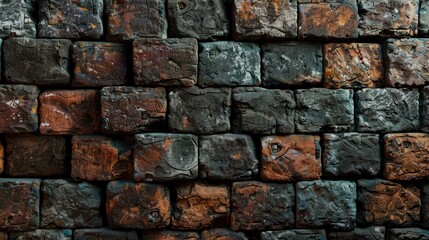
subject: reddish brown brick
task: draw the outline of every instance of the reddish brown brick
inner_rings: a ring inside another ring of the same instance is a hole
[[[151,231],[143,232],[142,236],[144,240],[161,240],[159,239],[168,240],[200,240],[199,234],[196,232],[185,232],[179,231],[161,230],[163,231],[157,230],[159,231]]]
[[[10,233],[9,236],[9,240],[24,240],[22,239],[41,240],[72,240],[72,235],[73,231],[70,229],[37,229],[33,231],[22,232],[18,232]],[[4,240],[0,236],[0,240]]]
[[[91,134],[99,130],[99,93],[95,90],[47,90],[40,95],[40,133],[45,134],[65,135],[68,134]]]
[[[201,233],[201,240],[248,240],[247,236],[244,233],[238,232],[233,231],[227,228],[215,228],[211,229],[205,230]]]
[[[0,232],[0,240],[8,240],[8,233],[6,232]]]
[[[87,229],[78,229],[74,230],[74,240],[139,240],[138,235],[136,231],[120,231],[114,230],[107,228],[100,228],[92,229],[94,228],[89,228]]]

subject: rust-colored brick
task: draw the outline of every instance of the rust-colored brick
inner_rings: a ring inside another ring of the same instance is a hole
[[[186,240],[200,240],[199,234],[196,232],[173,231],[167,230],[159,230],[157,231],[151,231],[143,232],[142,236],[144,240]]]
[[[39,98],[40,100],[40,133],[45,134],[63,135],[72,134],[91,134],[99,130],[99,93],[95,90],[49,90],[42,93]]]
[[[201,240],[246,240],[248,239],[244,233],[238,232],[233,231],[227,228],[212,228],[214,229],[210,229],[202,231],[201,236]]]

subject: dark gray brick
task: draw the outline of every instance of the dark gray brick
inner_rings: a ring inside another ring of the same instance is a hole
[[[343,232],[335,231],[329,233],[328,236],[330,240],[345,240],[354,239],[375,240],[384,240],[385,238],[385,227],[381,226],[370,226],[372,227],[360,228],[356,228],[352,231]]]
[[[292,230],[270,231],[262,232],[261,235],[261,240],[287,240],[291,239],[308,240],[327,240],[325,230],[321,229],[320,230],[302,229],[294,229]]]

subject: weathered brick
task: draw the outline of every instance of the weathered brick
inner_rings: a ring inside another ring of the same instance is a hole
[[[190,179],[194,179],[198,177],[198,140],[195,135],[187,134],[147,133],[149,134],[139,134],[135,135],[136,142],[134,149],[134,177],[136,181],[173,181]]]
[[[104,133],[113,134],[120,134],[135,133],[143,131],[153,131],[162,129],[165,125],[165,121],[167,109],[167,105],[166,92],[164,88],[146,88],[121,86],[119,87],[106,87],[101,90],[101,113],[102,129]]]
[[[294,226],[294,219],[295,219],[293,210],[295,205],[294,200],[295,196],[293,184],[285,184],[265,183],[254,181],[249,181],[247,182],[236,182],[232,184],[232,195],[231,199],[232,203],[231,226],[231,230],[251,230],[274,229],[280,229]]]
[[[107,188],[107,193],[106,208],[109,227],[116,228],[148,229],[163,228],[170,224],[170,193],[167,187],[162,185],[143,183],[137,183],[126,181],[113,181],[108,183]]]
[[[429,239],[429,230],[426,230],[418,228],[390,228],[392,229],[387,229],[386,234],[386,239],[393,240],[402,240],[406,239],[415,240],[425,240]]]
[[[54,240],[71,240],[73,231],[69,229],[37,229],[33,231],[21,232],[10,233],[9,238],[9,240],[14,240],[33,239]]]
[[[227,228],[212,228],[214,229],[210,229],[202,231],[201,236],[201,240],[248,240],[247,236],[244,233],[238,232],[233,231]]]
[[[233,35],[235,39],[274,39],[297,38],[297,22],[298,18],[297,9],[297,0],[286,0],[274,1],[264,0],[260,1],[242,0],[234,0],[233,11],[232,9],[233,19],[233,28],[234,30]]]
[[[312,89],[303,89],[295,91],[296,108],[295,115],[295,129],[299,132],[308,132],[331,131],[337,132],[344,131],[349,131],[354,129],[354,112],[353,91],[344,89],[334,89],[334,90],[319,88],[314,88]]]
[[[101,210],[100,212],[101,198],[101,190],[96,186],[85,182],[83,183],[76,183],[62,179],[43,180],[41,191],[42,195],[41,208],[41,221],[40,226],[43,228],[73,228],[96,227],[101,227],[102,223]]]
[[[230,195],[228,187],[224,185],[207,185],[199,183],[194,183],[191,182],[187,183],[181,183],[176,186],[177,197],[172,222],[172,227],[175,229],[203,229],[215,227],[223,227],[228,226],[230,219]]]
[[[72,42],[66,39],[42,39],[20,38],[11,38],[4,41],[3,45],[4,73],[6,82],[9,83],[32,84],[40,86],[62,86],[70,84],[70,74],[68,70],[69,64],[69,49]]]
[[[379,142],[380,140],[378,134],[354,133],[331,134],[329,133],[323,135],[324,150],[323,155],[323,172],[324,176],[337,177],[365,177],[374,176],[379,173],[381,165],[381,150]]]
[[[199,177],[204,179],[215,180],[236,180],[249,179],[258,173],[258,161],[254,144],[252,139],[249,135],[235,134],[231,134],[223,134],[203,136],[199,136],[199,147],[198,151],[199,159]]]
[[[287,136],[266,136],[261,138],[261,179],[269,181],[286,181],[309,180],[319,179],[322,171],[321,155],[320,136],[302,135],[289,135]]]
[[[118,40],[130,40],[149,37],[160,38],[166,38],[167,34],[167,25],[165,7],[165,0],[106,0],[105,5],[106,3],[105,12],[106,20],[107,39]]]
[[[428,131],[429,133],[429,86],[427,86],[422,89],[421,88],[420,109],[420,124],[421,122],[420,130],[427,133]]]
[[[138,235],[136,231],[120,231],[114,230],[107,228],[97,228],[95,229],[78,229],[74,230],[74,240],[121,240],[119,239],[126,240],[139,240]]]
[[[261,235],[261,240],[276,240],[289,239],[310,240],[327,240],[325,230],[321,229],[320,230],[302,229],[294,229],[292,230],[270,231],[262,232]]]
[[[357,202],[358,210],[357,221],[362,224],[371,225],[381,225],[406,227],[412,225],[420,220],[420,210],[421,206],[420,197],[420,192],[418,188],[414,186],[402,186],[401,184],[379,179],[362,179],[358,181],[358,195]]]
[[[222,38],[228,37],[229,33],[228,2],[223,0],[197,0],[193,1],[177,0],[167,0],[168,9],[169,31],[169,36],[178,37],[192,37],[203,40]]]
[[[5,154],[4,143],[1,139],[0,142],[0,177],[3,172],[5,168]]]
[[[328,236],[330,240],[344,240],[355,239],[376,240],[384,240],[385,238],[385,227],[379,226],[376,227],[372,226],[371,227],[361,228],[357,228],[353,229],[353,231],[342,232],[334,231],[329,233]]]
[[[38,102],[39,88],[35,86],[17,85],[0,85],[0,111],[2,115],[0,119],[0,133],[23,133],[34,132],[38,130]]]
[[[269,43],[261,45],[262,55],[262,85],[270,87],[297,86],[318,84],[322,81],[323,73],[323,49],[321,44],[317,43],[293,42],[286,42],[282,43]]]
[[[417,35],[419,0],[357,0],[358,4],[360,17],[359,22],[359,35],[365,37],[395,37],[412,36]]]
[[[359,18],[356,0],[298,0],[299,5],[298,10],[298,38],[305,39],[307,38],[314,39],[326,38],[331,39],[343,39],[358,38],[358,26]]]
[[[80,41],[74,43],[71,48],[73,64],[74,64],[74,76],[71,84],[76,87],[93,87],[117,85],[125,84],[127,80],[126,78],[127,72],[126,46],[119,43],[97,42],[86,42]]]
[[[199,234],[196,232],[189,232],[175,231],[165,230],[159,231],[161,230],[155,231],[151,231],[143,232],[143,236],[142,234],[143,239],[148,240],[158,240],[162,239],[169,240],[185,240],[183,239],[190,240],[200,240]]]
[[[384,132],[407,131],[417,130],[419,125],[419,93],[418,89],[403,89],[385,88],[383,89],[367,89],[359,90],[356,94],[357,105],[356,110],[357,131],[362,132]]]
[[[429,0],[420,0],[419,16],[418,33],[421,35],[428,36],[429,32]]]
[[[65,135],[70,134],[91,134],[99,130],[99,92],[95,90],[46,90],[40,96],[40,133],[45,134]]]
[[[25,135],[7,135],[6,138],[7,173],[14,177],[37,177],[58,176],[66,174],[67,148],[67,142],[65,137],[55,136],[46,136],[23,134]]]
[[[199,63],[198,68],[198,85],[202,87],[207,87],[211,86],[215,87],[224,86],[252,86],[261,84],[260,63],[260,50],[259,45],[252,43],[225,41],[220,41],[216,42],[203,42],[198,46],[200,47],[198,59]]]
[[[17,37],[36,37],[36,9],[37,1],[29,0],[0,0],[0,38]]]
[[[420,225],[425,228],[429,228],[429,183],[428,185],[427,183],[422,186],[421,206],[421,221]]]
[[[301,182],[296,183],[296,192],[297,196],[296,203],[296,226],[300,228],[318,228],[322,227],[343,230],[351,230],[355,227],[356,215],[356,182],[346,181],[315,180],[317,181]]]
[[[198,52],[198,44],[195,38],[170,38],[168,39],[138,39],[133,42],[133,57],[134,81],[136,85],[145,86],[192,86],[197,82]]]
[[[103,11],[103,0],[89,0],[85,1],[65,0],[39,0],[39,21],[37,26],[38,30],[38,37],[55,38],[91,39],[100,39],[103,35],[103,25],[102,21]]]
[[[226,88],[205,88],[192,87],[188,88],[176,88],[171,90],[169,94],[169,114],[168,123],[171,130],[179,132],[192,132],[196,134],[206,134],[222,132],[226,132],[230,130],[230,123],[229,119],[231,114],[231,90]]]
[[[39,227],[39,208],[40,196],[39,192],[40,188],[40,179],[14,179],[2,178],[0,181],[0,230],[5,231],[26,231],[35,229]]]
[[[384,72],[383,61],[382,48],[380,44],[364,43],[329,43],[324,45],[324,61],[325,65],[324,74],[324,86],[328,88],[356,88],[369,87],[367,88],[380,87],[383,85]]]
[[[239,132],[260,133],[264,134],[285,133],[293,133],[295,129],[294,121],[295,109],[294,91],[287,90],[271,89],[267,89],[256,87],[240,87],[233,89],[232,101],[232,127],[234,131]]]

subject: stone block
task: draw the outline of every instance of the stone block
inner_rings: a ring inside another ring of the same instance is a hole
[[[72,240],[72,235],[73,231],[70,229],[37,229],[33,231],[22,232],[18,232],[10,233],[9,236],[9,240],[14,240],[33,239],[54,240]]]
[[[167,39],[138,39],[133,42],[133,59],[134,81],[137,86],[192,86],[197,82],[198,52],[198,42],[192,38],[171,38]]]
[[[420,130],[427,133],[428,131],[429,133],[429,86],[428,86],[421,89],[420,100],[420,124],[421,122]]]
[[[419,16],[418,31],[419,35],[428,36],[429,36],[429,0],[420,0]]]
[[[429,239],[429,230],[426,230],[413,227],[415,228],[393,228],[387,229],[386,234],[386,239],[393,240],[401,240],[406,239],[415,240],[413,239],[420,240],[424,240]]]
[[[247,236],[244,233],[238,232],[233,231],[228,228],[213,228],[211,229],[205,230],[201,232],[201,240],[223,240],[221,239],[228,240],[248,240]]]
[[[91,229],[93,228],[90,228],[86,229],[78,229],[74,230],[74,240],[128,240],[139,240],[138,235],[136,231],[122,231],[114,230],[107,228],[99,228]]]
[[[384,240],[385,238],[385,227],[379,226],[370,226],[372,227],[360,228],[356,228],[352,231],[343,232],[337,231],[333,231],[328,234],[329,239],[332,240],[345,240],[354,239],[375,240]]]
[[[196,232],[190,232],[176,231],[164,230],[160,230],[156,231],[155,230],[151,231],[143,232],[143,236],[142,234],[143,239],[148,240],[158,240],[162,239],[171,240],[185,240],[183,239],[190,240],[200,240],[199,234]]]
[[[264,232],[261,233],[261,240],[276,240],[289,239],[310,240],[327,240],[325,230],[321,229],[320,230],[314,229],[316,230],[308,229],[294,229],[292,230],[268,231]]]
[[[236,182],[232,184],[232,195],[231,199],[232,203],[231,226],[231,229],[235,231],[240,230],[252,230],[275,229],[280,229],[293,227],[295,219],[294,214],[294,204],[295,194],[293,184],[287,184],[265,183],[254,181],[248,181],[246,182]]]
[[[0,0],[0,38],[17,37],[36,37],[36,17],[37,1],[31,0]]]
[[[424,185],[423,183],[421,194],[422,192],[421,201],[421,220],[420,218],[421,222],[420,225],[425,228],[428,229],[429,227],[429,184],[425,183]]]

